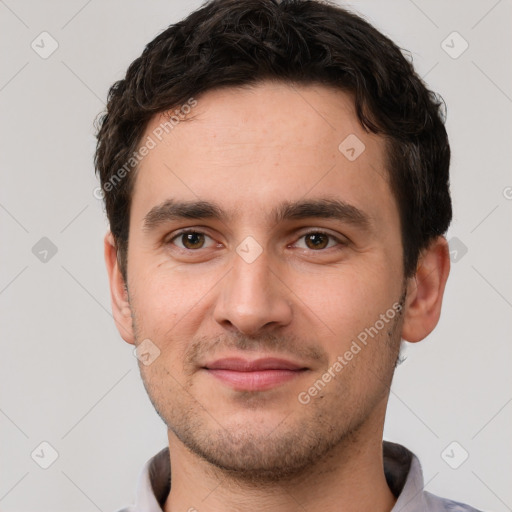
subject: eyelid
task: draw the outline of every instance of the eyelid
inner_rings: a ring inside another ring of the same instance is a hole
[[[308,228],[304,228],[304,230],[299,230],[296,236],[300,237],[304,236],[308,234],[324,234],[336,239],[341,242],[345,241],[348,243],[349,240],[347,236],[337,232],[333,232],[327,228],[317,227],[310,227]]]
[[[336,241],[338,246],[347,246],[350,242],[348,238],[340,234],[334,234],[327,230],[323,228],[309,228],[304,231],[296,235],[297,239],[292,245],[296,244],[302,238],[307,235],[316,234],[320,234],[328,236],[331,239]],[[335,246],[324,249],[318,250],[308,249],[314,252],[325,252],[329,249],[334,249],[337,247]]]

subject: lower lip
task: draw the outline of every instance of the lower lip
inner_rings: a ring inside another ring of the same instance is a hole
[[[211,375],[229,385],[236,390],[253,391],[258,391],[270,389],[293,379],[302,374],[306,370],[289,370],[283,369],[251,371],[236,371],[224,369],[206,369]]]

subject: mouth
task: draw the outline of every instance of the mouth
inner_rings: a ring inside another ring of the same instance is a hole
[[[287,360],[275,358],[264,358],[253,360],[248,360],[241,358],[222,358],[206,364],[203,368],[209,374],[232,388],[239,391],[261,391],[270,389],[281,385],[294,379],[308,371],[308,368]]]

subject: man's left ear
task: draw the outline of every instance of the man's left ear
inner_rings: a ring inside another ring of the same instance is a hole
[[[433,331],[439,321],[443,296],[450,269],[450,255],[447,241],[443,236],[439,236],[431,242],[428,248],[422,251],[419,258],[415,275],[409,278],[407,282],[407,294],[405,306],[404,321],[402,331],[402,338],[409,342],[416,342],[420,341]]]

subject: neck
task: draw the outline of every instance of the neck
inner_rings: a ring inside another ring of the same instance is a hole
[[[344,442],[334,448],[319,461],[304,472],[284,482],[280,481],[263,484],[244,481],[225,473],[191,452],[169,430],[169,442],[172,482],[171,491],[165,503],[164,512],[174,512],[180,510],[194,512],[223,512],[227,510],[250,511],[292,512],[300,508],[313,512],[359,512],[363,510],[372,510],[376,512],[390,512],[396,500],[386,483],[383,467],[382,440],[382,424],[377,429],[364,424]]]

